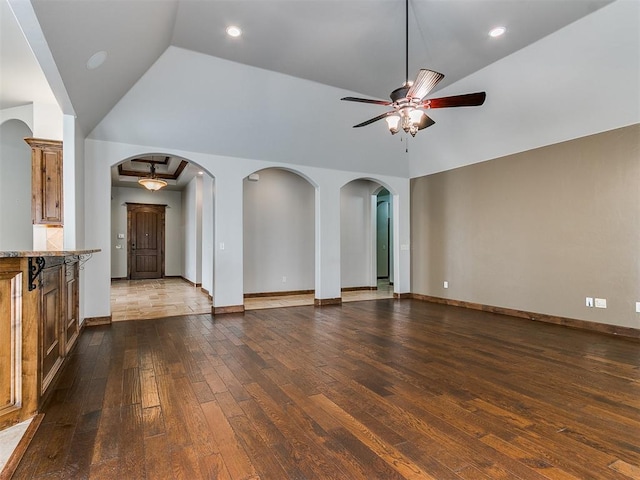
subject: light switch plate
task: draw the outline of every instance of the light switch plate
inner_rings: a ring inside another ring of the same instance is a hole
[[[598,308],[607,308],[607,303],[606,299],[599,298],[595,298],[595,307]]]

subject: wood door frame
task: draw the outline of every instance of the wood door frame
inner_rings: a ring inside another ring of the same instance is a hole
[[[158,224],[158,235],[160,247],[161,265],[161,278],[165,278],[165,222],[166,204],[150,204],[126,202],[127,208],[127,279],[131,280],[131,265],[133,260],[132,237],[132,215],[135,211],[144,209],[153,211],[159,214],[160,220]]]

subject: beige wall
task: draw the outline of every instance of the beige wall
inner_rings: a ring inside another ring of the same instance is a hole
[[[640,313],[635,313],[635,302],[640,301],[640,125],[635,125],[437,174],[416,178],[411,181],[412,293],[427,295],[628,327],[640,328]],[[584,301],[587,296],[607,299],[607,309],[587,308]],[[443,289],[443,281],[449,281],[449,289]]]

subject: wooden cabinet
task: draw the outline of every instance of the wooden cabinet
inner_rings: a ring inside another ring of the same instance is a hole
[[[62,177],[63,155],[62,141],[58,141],[32,138],[28,138],[24,140],[31,146],[32,152],[32,224],[63,225],[63,181]]]
[[[37,413],[39,397],[38,392],[38,335],[39,291],[29,289],[29,271],[30,265],[27,258],[0,258],[0,430],[32,417]]]
[[[64,297],[62,276],[63,272],[63,262],[56,265],[48,266],[43,270],[40,279],[41,284],[40,289],[41,324],[39,329],[40,333],[40,394],[44,393],[62,364],[65,352],[64,339],[61,338],[63,307],[62,303]],[[59,261],[62,259],[53,259]]]
[[[65,357],[70,351],[78,336],[79,330],[78,313],[79,309],[78,298],[78,261],[73,257],[49,257],[40,277],[40,340],[39,344],[40,372],[40,394],[44,395],[61,366]]]
[[[28,359],[29,352],[25,352],[22,347],[22,333],[25,328],[29,328],[28,313],[15,306],[22,303],[22,291],[24,275],[19,259],[7,259],[0,271],[0,430],[6,424],[19,417],[23,408],[35,408],[34,402],[25,402],[23,396],[22,382],[23,374],[28,374],[32,364],[23,365],[23,360]],[[35,352],[32,352],[31,359],[35,358]]]
[[[0,258],[0,431],[4,428],[34,416],[52,389],[53,382],[73,347],[79,335],[79,256],[74,254],[63,256],[48,256],[40,259],[44,268],[38,273],[40,264],[36,261],[36,257],[24,257]]]

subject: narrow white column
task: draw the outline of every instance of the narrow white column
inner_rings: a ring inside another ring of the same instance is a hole
[[[316,189],[315,214],[315,223],[316,229],[315,233],[316,245],[315,278],[315,305],[324,305],[341,303],[340,252],[340,185],[326,182]]]
[[[225,172],[216,175],[214,187],[214,249],[213,314],[240,312],[244,310],[243,293],[243,182],[241,177],[237,174]]]
[[[410,293],[410,269],[411,265],[410,236],[410,188],[409,179],[396,186],[396,192],[393,196],[393,227],[394,247],[393,251],[394,259],[394,293],[400,295]]]

